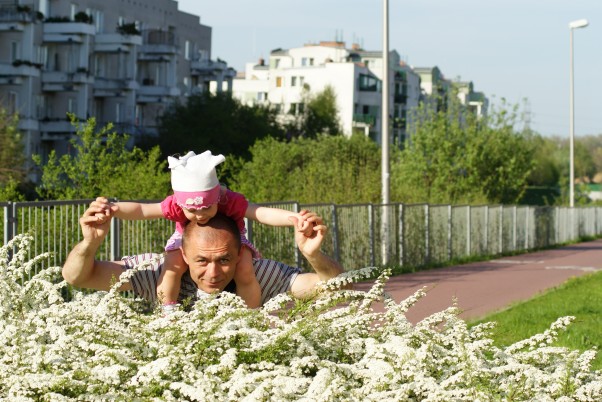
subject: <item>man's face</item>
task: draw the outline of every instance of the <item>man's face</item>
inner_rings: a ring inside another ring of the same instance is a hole
[[[204,236],[203,232],[195,232],[185,243],[182,251],[185,262],[188,264],[191,277],[196,284],[198,288],[207,293],[213,293],[222,291],[229,282],[233,279],[236,266],[239,260],[239,251],[231,234],[225,231],[218,231],[208,228],[203,229],[213,231],[210,236]]]

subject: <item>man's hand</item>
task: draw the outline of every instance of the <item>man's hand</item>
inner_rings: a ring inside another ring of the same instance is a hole
[[[320,252],[320,248],[328,228],[323,223],[322,218],[314,212],[303,210],[299,214],[302,219],[292,216],[288,219],[294,224],[295,230],[295,240],[299,249],[305,257],[309,259],[313,256]]]
[[[105,238],[109,231],[111,218],[117,209],[117,207],[112,204],[104,197],[98,197],[90,205],[79,220],[83,236],[85,241],[98,244]]]

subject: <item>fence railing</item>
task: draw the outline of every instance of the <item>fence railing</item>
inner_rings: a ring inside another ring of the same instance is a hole
[[[366,266],[383,265],[383,261],[402,266],[419,266],[431,263],[441,263],[457,258],[496,255],[509,252],[524,251],[560,244],[587,236],[602,235],[602,207],[562,207],[487,205],[477,206],[460,205],[396,204],[379,205],[373,204],[338,205],[334,204],[301,204],[294,202],[262,204],[294,211],[309,209],[321,215],[329,228],[329,235],[323,245],[323,250],[334,257],[348,270]],[[3,223],[0,234],[5,243],[18,234],[28,232],[35,237],[30,252],[32,257],[48,251],[52,252],[50,265],[62,265],[71,248],[82,238],[78,220],[91,200],[70,201],[56,201],[0,203],[0,211]],[[174,227],[173,223],[165,219],[141,221],[125,221],[113,219],[110,236],[100,249],[98,258],[115,260],[123,256],[146,252],[161,252]],[[265,257],[307,268],[295,245],[293,229],[289,227],[272,227],[247,221],[248,237]]]

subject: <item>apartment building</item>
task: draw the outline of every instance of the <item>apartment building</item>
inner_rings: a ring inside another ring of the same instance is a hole
[[[362,132],[380,143],[383,70],[382,51],[367,51],[354,44],[349,49],[341,41],[325,42],[310,44],[298,48],[273,50],[267,63],[261,58],[258,63],[247,63],[244,73],[239,74],[233,81],[233,95],[246,104],[271,104],[279,109],[283,120],[302,112],[304,90],[316,94],[328,85],[333,88],[337,96],[337,106],[344,135],[350,135],[354,132]],[[402,61],[397,51],[391,50],[389,56],[389,114],[392,126],[390,132],[393,143],[400,143],[407,137],[412,120],[412,113],[422,101],[439,109],[439,103],[451,92],[452,82],[445,79],[438,67],[422,68],[412,68]],[[480,115],[486,114],[487,100],[483,93],[474,92],[472,83],[452,83],[459,88],[458,93],[461,102]]]
[[[423,101],[432,107],[436,110],[440,109],[442,102],[446,102],[447,97],[455,90],[457,96],[461,103],[465,108],[478,116],[486,116],[488,108],[488,99],[483,92],[475,92],[473,82],[458,81],[453,81],[446,79],[438,67],[415,67],[414,70],[420,77],[421,87],[423,94]]]
[[[45,155],[54,148],[60,154],[69,152],[69,140],[75,132],[66,115],[72,112],[80,122],[94,116],[100,127],[111,121],[118,132],[129,133],[134,139],[140,136],[157,134],[156,120],[170,104],[187,96],[207,90],[211,81],[218,81],[221,87],[230,88],[236,72],[221,60],[211,61],[211,28],[200,23],[200,17],[179,11],[175,0],[0,0],[0,100],[8,112],[19,114],[19,128],[24,133],[26,155],[38,154]]]
[[[277,107],[281,112],[282,119],[286,119],[303,111],[304,90],[314,94],[321,92],[328,86],[332,87],[336,94],[340,121],[345,135],[350,135],[354,132],[364,133],[380,143],[381,121],[382,53],[364,51],[357,44],[348,49],[342,41],[324,41],[317,44],[310,44],[297,48],[272,50],[267,64],[263,59],[256,63],[247,63],[244,74],[239,75],[233,82],[232,92],[235,97],[247,104],[268,103]],[[400,62],[400,58],[396,51],[390,51],[390,113],[393,123],[392,137],[396,141],[403,139],[406,134],[408,110],[417,106],[421,95],[419,77],[408,66]]]

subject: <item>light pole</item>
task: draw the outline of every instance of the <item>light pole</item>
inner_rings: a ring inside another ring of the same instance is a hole
[[[570,202],[570,207],[574,208],[574,73],[573,40],[573,33],[574,29],[584,28],[589,25],[587,19],[580,19],[569,23],[570,35],[570,108],[569,115],[570,123],[569,127],[570,159],[570,190],[569,194]]]
[[[389,261],[389,206],[387,205],[390,201],[389,194],[390,179],[389,164],[389,18],[388,13],[389,11],[388,0],[383,0],[383,53],[382,58],[383,66],[381,116],[381,158],[382,202],[383,206],[382,225],[382,263],[386,265]]]

